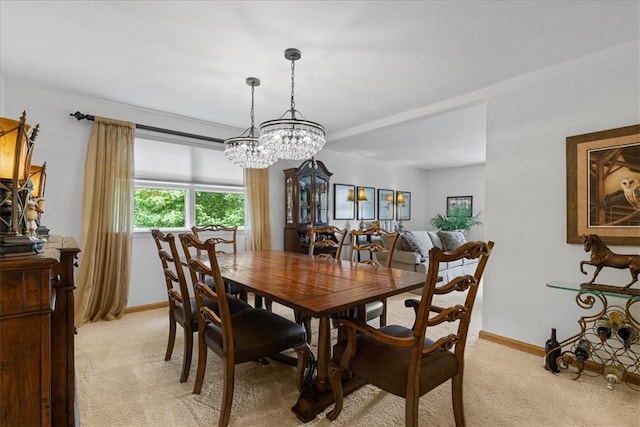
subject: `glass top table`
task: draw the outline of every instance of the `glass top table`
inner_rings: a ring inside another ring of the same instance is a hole
[[[640,295],[633,295],[621,292],[618,292],[614,289],[608,290],[611,288],[616,288],[612,286],[608,286],[609,289],[605,290],[600,290],[580,287],[580,284],[571,282],[557,281],[549,281],[546,285],[547,287],[557,289],[576,292],[589,293],[597,295],[600,295],[628,300],[640,301]],[[621,289],[629,289],[627,288],[618,287]]]

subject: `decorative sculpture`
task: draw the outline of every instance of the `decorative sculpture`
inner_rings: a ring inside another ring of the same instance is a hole
[[[617,254],[611,251],[598,235],[592,234],[584,235],[584,248],[585,252],[591,251],[591,256],[589,261],[580,261],[580,271],[586,275],[583,267],[585,264],[596,266],[592,279],[583,285],[593,285],[596,278],[603,267],[611,267],[619,269],[629,269],[632,277],[632,281],[622,288],[629,288],[638,281],[638,276],[640,273],[640,255],[627,255]]]

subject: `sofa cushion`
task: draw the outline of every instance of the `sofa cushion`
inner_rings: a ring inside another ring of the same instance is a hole
[[[411,232],[407,231],[401,234],[402,244],[402,250],[416,253],[420,256],[420,261],[424,261],[427,255],[424,250],[420,244]]]
[[[442,250],[443,248],[442,243],[439,236],[438,237],[438,232],[434,231],[428,231],[427,233],[434,247],[437,247]]]
[[[456,249],[466,242],[466,239],[463,233],[459,231],[439,231],[438,235],[442,243],[442,248],[444,252],[452,251]]]

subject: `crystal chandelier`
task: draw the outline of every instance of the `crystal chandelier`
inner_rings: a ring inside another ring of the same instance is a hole
[[[265,146],[270,148],[278,159],[297,160],[304,160],[312,157],[325,146],[325,130],[323,126],[314,122],[297,118],[295,113],[302,114],[295,107],[294,93],[295,61],[301,58],[301,51],[294,48],[285,49],[284,55],[286,59],[291,61],[291,107],[280,118],[263,122],[260,126],[260,142]],[[290,118],[284,117],[290,112]]]
[[[254,95],[255,87],[260,85],[260,79],[253,77],[248,77],[246,80],[247,85],[251,86],[251,108],[250,112],[251,122],[251,127],[244,131],[240,136],[228,139],[224,141],[225,149],[225,154],[230,161],[243,168],[248,168],[263,169],[269,167],[278,159],[274,156],[274,152],[258,139],[254,119]]]

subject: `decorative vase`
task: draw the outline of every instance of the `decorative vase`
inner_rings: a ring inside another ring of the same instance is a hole
[[[551,332],[551,337],[546,341],[545,346],[545,369],[549,370],[557,374],[560,370],[557,364],[557,359],[561,354],[561,349],[558,341],[556,335],[556,329],[552,327]]]

